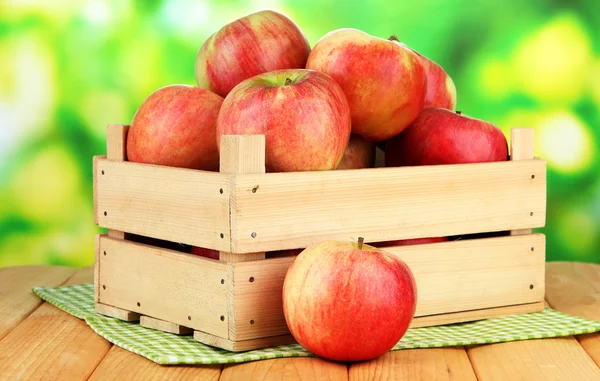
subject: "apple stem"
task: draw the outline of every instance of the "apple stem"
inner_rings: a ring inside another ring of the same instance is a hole
[[[387,39],[390,41],[396,41],[400,42],[400,41],[397,35],[395,34],[394,34]]]
[[[460,115],[462,114],[462,111],[456,111],[457,114]]]
[[[286,78],[285,80],[285,84],[286,86],[292,84],[292,80],[290,78]]]
[[[363,237],[359,237],[358,240],[358,249],[361,250],[362,250],[363,242],[364,244],[364,239]]]

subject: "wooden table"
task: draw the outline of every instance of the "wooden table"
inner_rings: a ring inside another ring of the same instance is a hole
[[[372,361],[354,364],[341,364],[314,358],[297,358],[266,360],[234,365],[218,366],[161,366],[111,344],[96,334],[82,321],[41,300],[31,292],[31,286],[53,286],[92,282],[93,273],[91,268],[78,269],[52,266],[0,268],[0,380],[87,380],[162,380],[166,379],[231,380],[461,380],[600,380],[600,333],[554,339],[532,340],[486,345],[432,349],[417,349],[394,351]],[[547,303],[556,310],[600,321],[600,265],[577,263],[554,262],[546,264]]]

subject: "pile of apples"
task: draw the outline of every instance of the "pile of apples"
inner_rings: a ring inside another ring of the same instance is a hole
[[[374,167],[377,146],[385,151],[385,166],[433,165],[501,161],[508,160],[507,140],[499,128],[489,122],[467,116],[455,111],[457,95],[454,82],[441,66],[400,41],[395,35],[386,40],[358,30],[346,28],[329,32],[311,48],[301,29],[288,17],[278,12],[267,10],[247,15],[224,26],[205,41],[199,49],[195,64],[197,86],[171,85],[156,90],[141,104],[132,121],[127,139],[128,161],[212,171],[219,171],[220,136],[224,134],[264,134],[266,138],[266,172],[342,170]],[[304,250],[289,250],[269,254],[273,256],[297,256],[286,277],[283,296],[286,319],[293,335],[301,344],[323,357],[344,361],[361,360],[377,357],[392,347],[405,332],[414,314],[416,302],[416,287],[410,270],[402,261],[381,249],[359,243],[322,242]],[[427,238],[378,243],[378,247],[445,241],[446,237]],[[218,260],[218,251],[194,247],[192,253]],[[330,301],[337,297],[342,299],[333,308]]]

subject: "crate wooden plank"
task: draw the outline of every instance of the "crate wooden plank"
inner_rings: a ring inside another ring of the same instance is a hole
[[[117,124],[109,124],[107,127],[107,159],[109,160],[122,162],[127,160],[126,142],[129,129],[129,125]],[[108,237],[124,239],[126,234],[121,230],[108,229]]]
[[[454,347],[450,348],[410,349],[389,352],[378,358],[370,361],[349,364],[349,381],[373,380],[401,380],[428,381],[432,380],[441,381],[476,381],[477,379],[468,357],[463,347]]]
[[[228,336],[227,287],[228,280],[227,265],[218,261],[183,253],[103,236],[99,239],[101,250],[107,252],[106,256],[100,256],[100,289],[99,302],[105,304],[224,337]]]
[[[284,279],[288,268],[293,261],[294,256],[264,260],[231,264],[234,281],[232,283],[233,317],[230,321],[230,338],[237,340],[245,340],[290,333],[283,315],[282,302],[282,291]]]
[[[513,128],[511,131],[511,160],[515,161],[520,160],[529,160],[534,159],[534,128]],[[516,230],[511,230],[510,235],[518,235],[531,234],[532,230],[530,229],[520,229]]]
[[[175,380],[182,381],[189,380],[218,381],[221,373],[222,365],[207,365],[197,366],[175,365],[166,366],[157,364],[143,357],[128,351],[117,346],[113,346],[103,360],[88,380],[92,381],[117,380],[129,380],[133,381],[142,380]]]
[[[135,321],[139,321],[141,315],[138,313],[120,308],[108,305],[96,301],[95,306],[95,311],[100,314],[106,316],[115,318],[120,320],[132,322]]]
[[[116,162],[99,158],[96,162],[96,182],[97,204],[96,217],[101,227],[182,243],[224,251],[230,251],[229,202],[229,176],[219,173],[126,162]]]
[[[439,236],[540,227],[545,225],[546,197],[546,163],[540,160],[524,160],[488,163],[392,168],[363,169],[359,170],[255,174],[237,175],[235,179],[236,204],[234,209],[236,229],[232,238],[232,252],[255,252],[307,247],[318,241],[329,239],[351,240],[363,235],[366,243],[397,239]]]
[[[275,336],[255,338],[255,339],[235,341],[227,339],[199,331],[194,331],[194,339],[205,344],[236,352],[276,346],[297,343],[291,334]]]
[[[329,361],[319,358],[282,358],[280,359],[272,359],[225,366],[221,376],[220,381],[236,381],[240,380],[249,381],[278,381],[282,380],[289,381],[343,381],[348,380],[348,372],[346,364]]]
[[[512,236],[447,242],[410,246],[388,247],[387,251],[400,257],[410,266],[415,277],[419,294],[414,324],[419,327],[444,324],[456,321],[468,321],[508,314],[539,311],[544,297],[545,236],[541,233],[526,236]],[[230,337],[237,340],[289,333],[282,310],[281,293],[286,272],[294,257],[288,257],[230,264],[234,270],[233,294],[234,306],[234,320],[230,326]]]
[[[540,312],[544,310],[544,302],[537,302],[533,303],[530,303],[518,305],[490,308],[475,310],[441,314],[415,317],[411,323],[410,327],[415,328],[457,323],[510,315],[536,312]]]
[[[4,337],[32,312],[42,304],[42,300],[32,292],[32,287],[39,286],[54,287],[62,284],[73,275],[76,270],[72,268],[57,266],[21,266],[19,267],[12,267],[0,268],[0,290],[2,290],[0,298],[0,340]]]
[[[220,173],[229,174],[265,173],[265,135],[221,135],[220,160]],[[219,255],[220,260],[228,262],[237,262],[262,259],[265,259],[265,252],[259,252],[235,253],[221,251]],[[232,235],[234,235],[237,228],[235,219],[236,214],[230,212],[230,216]],[[236,194],[233,190],[230,194],[230,208],[235,209],[236,198]]]
[[[507,236],[494,238],[465,240],[419,245],[390,247],[385,250],[399,256],[411,269],[416,279],[419,295],[415,316],[423,316],[539,302],[544,300],[545,274],[545,236],[541,234],[518,236]]]
[[[147,328],[158,330],[171,333],[178,335],[189,335],[193,333],[193,329],[186,327],[170,322],[159,319],[154,318],[147,316],[140,316],[140,325]]]

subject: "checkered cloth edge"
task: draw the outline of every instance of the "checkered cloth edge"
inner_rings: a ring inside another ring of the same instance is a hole
[[[291,357],[311,357],[314,356],[299,345],[287,345],[242,352],[231,352],[199,343],[190,336],[181,336],[142,327],[136,323],[125,322],[97,314],[94,309],[93,292],[93,284],[82,284],[51,288],[47,287],[34,287],[33,291],[42,299],[78,318],[83,319],[97,333],[113,344],[163,365],[186,364],[214,364],[237,363],[276,358]],[[430,348],[484,344],[575,335],[600,331],[600,322],[575,317],[547,308],[542,312],[517,315],[442,326],[409,329],[405,335],[392,350],[415,348]]]

